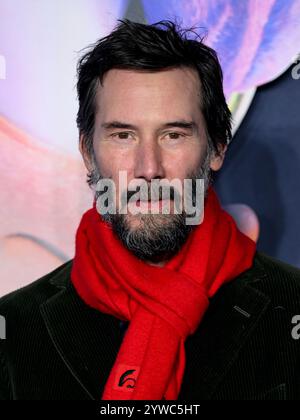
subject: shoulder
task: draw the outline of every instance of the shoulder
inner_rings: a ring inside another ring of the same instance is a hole
[[[0,385],[0,400],[6,400],[13,399],[13,385],[11,385],[11,374],[10,367],[13,367],[12,371],[18,371],[19,368],[24,370],[23,362],[26,358],[26,367],[30,365],[34,356],[38,358],[39,352],[39,346],[49,340],[40,310],[41,305],[67,287],[70,282],[70,276],[72,264],[72,259],[44,276],[28,285],[4,296],[0,300]]]
[[[296,288],[296,289],[300,287],[300,269],[294,266],[261,252],[257,252],[255,257],[258,263],[263,269],[265,273],[265,277],[268,277],[273,280],[273,285],[279,284],[284,285],[287,280],[289,284]]]
[[[65,288],[68,284],[70,280],[70,276],[73,260],[69,260],[44,276],[34,281],[26,286],[8,294],[0,298],[0,315],[5,317],[5,316],[14,312],[25,313],[39,307],[44,301],[48,299],[58,291],[58,288]]]
[[[300,277],[300,268],[294,266],[275,258],[268,255],[262,252],[257,252],[257,253],[256,257],[259,261],[269,273],[275,275],[275,276],[279,275],[279,277],[282,276],[288,276],[288,277],[293,279],[297,282],[299,281]]]
[[[247,273],[249,280],[248,284],[253,287],[259,290],[266,295],[268,295],[271,299],[279,304],[285,304],[300,307],[300,269],[294,266],[261,252],[256,252],[253,266]]]

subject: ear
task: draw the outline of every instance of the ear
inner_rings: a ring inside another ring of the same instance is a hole
[[[218,155],[215,150],[211,159],[210,163],[210,167],[213,171],[217,171],[222,167],[225,156],[225,154],[227,150],[227,145],[222,145],[224,144],[219,143],[217,147],[218,147]]]
[[[83,135],[81,133],[79,143],[79,150],[83,158],[84,162],[85,165],[89,173],[90,172],[91,172],[93,168],[91,158],[87,150],[86,145],[85,139]]]

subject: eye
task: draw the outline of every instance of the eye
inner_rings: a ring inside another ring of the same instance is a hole
[[[118,133],[114,133],[110,136],[114,139],[117,140],[130,140],[132,137],[132,133],[128,132],[119,132]]]
[[[166,140],[180,140],[186,137],[185,134],[178,132],[169,132],[171,133],[167,133],[165,137],[168,139]]]

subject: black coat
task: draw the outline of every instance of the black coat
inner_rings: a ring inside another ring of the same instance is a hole
[[[297,326],[291,323],[293,317],[300,314],[300,270],[257,252],[255,256],[253,267],[222,287],[211,301],[209,308],[197,331],[186,340],[186,370],[178,400],[194,401],[211,400],[243,400],[248,399],[269,400],[300,399],[300,342],[292,331]],[[0,399],[57,400],[80,400],[89,399],[100,400],[107,379],[122,341],[122,333],[118,319],[90,308],[77,295],[70,281],[71,260],[37,281],[0,299],[0,314],[6,318],[6,339],[0,340]]]

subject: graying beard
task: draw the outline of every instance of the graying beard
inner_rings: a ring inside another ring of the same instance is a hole
[[[142,260],[156,262],[168,259],[177,253],[186,241],[190,233],[194,227],[186,224],[186,214],[184,210],[181,214],[163,215],[143,214],[139,216],[142,227],[135,230],[130,229],[125,215],[107,213],[102,216],[103,220],[110,225],[124,246],[136,256]],[[190,177],[191,179],[204,178],[204,183],[205,197],[207,196],[207,192],[212,179],[211,176],[210,163],[212,148],[208,146],[208,150],[200,169],[195,175]],[[102,177],[98,169],[95,158],[94,159],[94,169],[89,175],[89,185],[95,185]],[[102,193],[96,190],[95,195],[96,200]],[[193,188],[193,206],[196,200],[194,196],[195,192],[195,188]],[[164,218],[167,224],[161,223]]]

